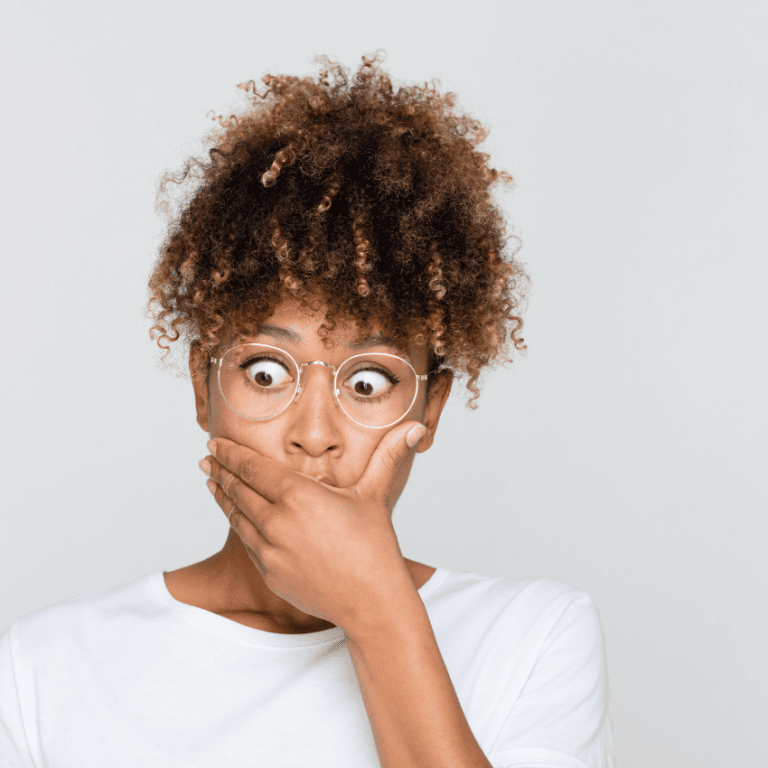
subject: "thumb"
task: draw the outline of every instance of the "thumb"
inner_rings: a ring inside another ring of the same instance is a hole
[[[386,500],[398,469],[406,458],[409,452],[426,431],[426,427],[419,422],[409,421],[394,428],[384,435],[370,459],[366,470],[357,485],[359,492],[365,496]],[[411,444],[407,443],[410,437]]]

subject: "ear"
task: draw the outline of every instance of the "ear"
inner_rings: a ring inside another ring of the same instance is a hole
[[[415,452],[422,453],[429,449],[433,443],[440,417],[451,391],[454,375],[450,369],[446,369],[437,374],[433,382],[427,382],[430,386],[428,400],[425,406],[424,415],[420,422],[427,427],[427,430],[414,448]]]
[[[194,392],[197,421],[204,431],[209,432],[208,403],[208,373],[207,356],[198,341],[193,341],[190,347],[189,366]]]

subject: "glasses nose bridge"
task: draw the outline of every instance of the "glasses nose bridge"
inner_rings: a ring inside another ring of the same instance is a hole
[[[304,368],[308,366],[316,365],[320,365],[328,369],[330,374],[330,385],[335,404],[339,405],[335,387],[337,367],[324,361],[317,360],[317,361],[306,362],[302,363],[298,366],[299,370],[298,376],[297,389],[293,399],[293,403],[298,401],[305,387]]]

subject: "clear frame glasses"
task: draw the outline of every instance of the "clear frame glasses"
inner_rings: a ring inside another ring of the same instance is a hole
[[[320,360],[298,364],[293,357],[282,348],[260,343],[242,343],[229,348],[220,358],[211,358],[211,362],[218,364],[217,379],[222,397],[232,410],[247,419],[260,421],[274,418],[300,397],[302,392],[302,372],[307,365],[320,365],[332,370],[333,376],[332,390],[335,404],[354,422],[367,428],[384,428],[394,425],[406,415],[416,401],[419,381],[426,381],[429,375],[419,375],[408,361],[401,357],[385,353],[364,353],[350,357],[337,367]]]

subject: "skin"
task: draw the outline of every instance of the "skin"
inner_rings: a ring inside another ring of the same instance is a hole
[[[216,380],[216,365],[211,365],[207,377],[200,375],[189,356],[198,424],[213,438],[224,437],[251,448],[307,476],[330,475],[339,487],[352,486],[361,478],[376,447],[389,429],[370,429],[354,423],[336,406],[331,389],[332,373],[321,365],[304,367],[301,396],[276,417],[262,422],[242,418],[225,403]],[[230,528],[223,549],[208,559],[165,574],[166,585],[174,598],[249,626],[279,633],[308,633],[330,628],[336,625],[306,613],[272,592],[251,560],[238,534]],[[242,341],[259,341],[286,349],[298,363],[320,360],[338,366],[357,351],[346,348],[345,342],[354,338],[354,328],[340,325],[328,336],[335,344],[327,349],[317,331],[325,319],[323,311],[303,314],[295,303],[286,301],[264,322],[298,332],[303,342],[296,346],[286,340],[264,335],[248,337]],[[399,423],[409,420],[421,421],[428,429],[397,471],[387,505],[390,517],[408,479],[415,454],[428,450],[433,443],[439,420],[451,390],[453,375],[444,370],[427,401],[426,382],[420,382],[415,403]],[[404,558],[415,587],[422,586],[436,569]],[[418,374],[425,374],[428,366],[427,348],[410,343],[408,349],[411,363]],[[368,351],[399,354],[397,350],[383,345]],[[375,325],[371,333],[381,330]]]

